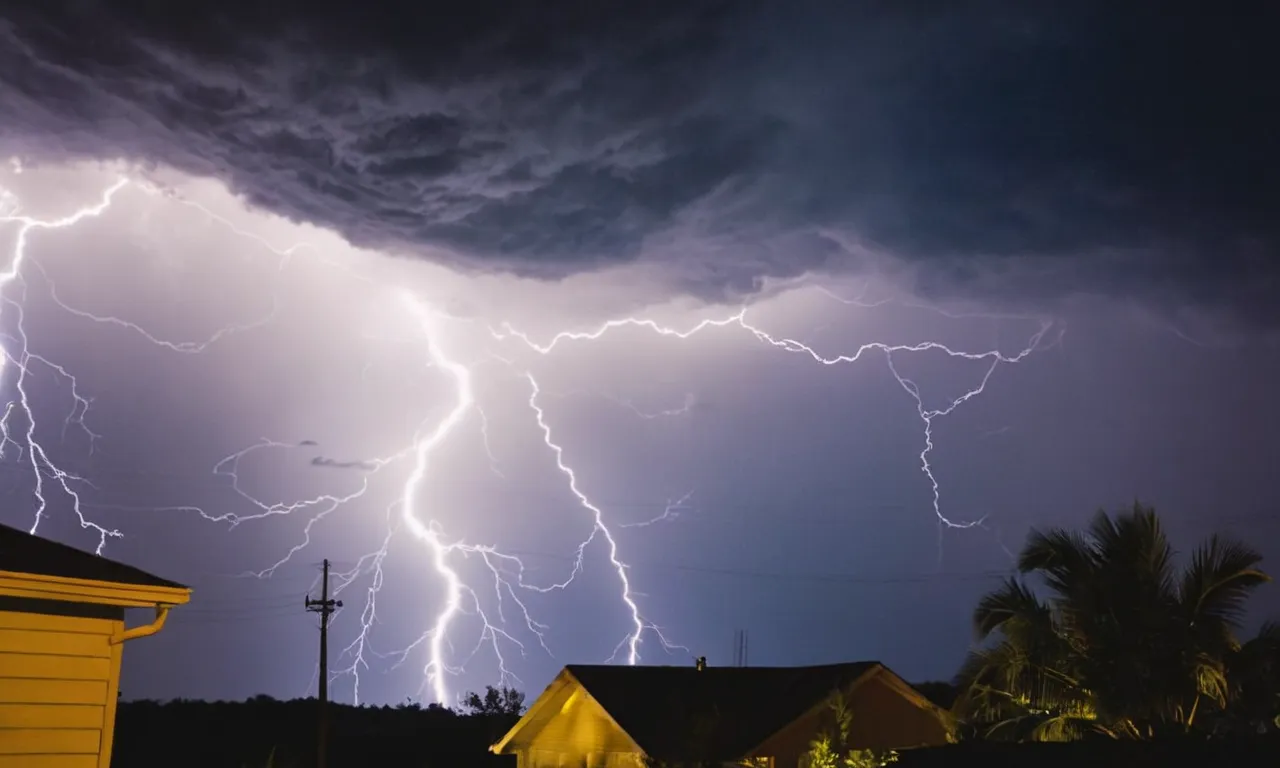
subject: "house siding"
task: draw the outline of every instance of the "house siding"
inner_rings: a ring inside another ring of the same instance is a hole
[[[5,599],[0,608],[0,768],[108,768],[121,658],[121,646],[109,644],[111,634],[123,629],[123,614],[99,605],[77,608],[75,602],[45,607],[46,601]]]
[[[948,739],[947,727],[934,712],[918,707],[876,675],[868,680],[845,691],[847,705],[851,712],[850,748],[859,749],[895,749],[946,744]],[[785,727],[753,752],[754,756],[773,758],[775,768],[797,768],[815,738],[831,725],[831,712],[824,703]]]
[[[855,693],[851,700],[852,724],[850,739],[854,748],[882,750],[945,745],[950,740],[948,726],[935,711],[922,708],[905,698],[882,679],[878,677],[870,680]]]
[[[530,729],[532,736],[527,741],[519,740],[509,746],[509,750],[517,752],[519,768],[636,768],[640,763],[640,754],[629,736],[616,725],[595,700],[576,684],[563,686],[548,703],[547,712],[539,725]]]

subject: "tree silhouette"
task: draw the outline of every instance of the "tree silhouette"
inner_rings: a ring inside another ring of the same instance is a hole
[[[178,765],[188,768],[303,768],[315,765],[315,699],[276,700],[265,695],[239,702],[180,700],[166,702],[122,701],[117,716],[112,763],[115,768],[144,768]],[[515,768],[515,758],[490,753],[497,717],[483,714],[462,714],[438,705],[353,706],[330,702],[330,766],[412,766],[420,768]]]
[[[475,692],[468,692],[463,698],[464,714],[488,716],[510,716],[519,717],[525,711],[525,697],[524,693],[513,688],[503,687],[486,686],[486,690],[483,696]]]
[[[1228,678],[1232,683],[1231,718],[1228,725],[1247,733],[1263,733],[1280,729],[1280,623],[1266,622],[1254,638],[1245,643],[1227,662]]]
[[[1270,578],[1257,567],[1262,557],[1248,546],[1213,536],[1199,546],[1181,572],[1174,566],[1174,553],[1153,510],[1138,504],[1113,516],[1099,511],[1085,533],[1056,529],[1032,532],[1016,564],[1022,576],[1039,575],[1051,596],[1043,601],[1024,578],[1011,578],[981,600],[972,618],[978,639],[988,644],[970,655],[956,680],[962,692],[955,713],[980,725],[988,739],[1071,740],[1092,733],[1146,739],[1164,732],[1190,730],[1203,720],[1207,709],[1218,719],[1235,702],[1248,701],[1261,711],[1269,700],[1256,670],[1266,667],[1270,640],[1263,638],[1250,650],[1235,637],[1249,594]]]

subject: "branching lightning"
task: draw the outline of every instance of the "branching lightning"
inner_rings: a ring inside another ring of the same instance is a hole
[[[428,341],[428,350],[434,364],[447,372],[456,384],[456,402],[443,420],[416,445],[414,468],[405,485],[401,505],[403,519],[409,531],[428,546],[434,567],[445,583],[445,605],[438,615],[430,635],[430,659],[425,670],[428,682],[433,686],[436,701],[447,701],[444,661],[448,627],[460,608],[464,587],[458,575],[448,564],[449,547],[440,540],[441,533],[435,525],[423,524],[417,515],[419,491],[425,480],[431,456],[465,418],[474,406],[471,372],[467,367],[445,356],[434,327],[436,321],[424,307],[410,296],[404,299],[421,324]]]
[[[425,655],[423,693],[438,703],[453,704],[449,683],[480,650],[493,655],[501,682],[518,680],[507,659],[512,652],[524,654],[530,643],[549,655],[548,626],[536,619],[528,599],[567,590],[584,570],[588,548],[599,545],[606,554],[626,621],[623,635],[610,658],[636,665],[647,636],[669,651],[676,647],[647,615],[623,552],[626,542],[618,532],[670,520],[687,510],[693,491],[666,503],[661,513],[640,522],[612,521],[591,495],[552,426],[543,400],[556,394],[542,390],[534,367],[562,346],[575,342],[605,343],[609,333],[630,326],[676,341],[719,330],[743,331],[769,348],[799,355],[824,366],[858,362],[868,350],[883,353],[894,378],[912,400],[924,428],[920,466],[932,489],[932,509],[941,527],[970,528],[986,519],[954,520],[944,514],[941,491],[930,461],[936,422],[982,392],[999,365],[1019,362],[1038,349],[1051,326],[1047,321],[1014,355],[996,349],[969,353],[932,340],[905,345],[871,342],[843,355],[825,356],[801,340],[773,335],[747,320],[748,307],[680,329],[643,316],[610,320],[591,330],[564,330],[540,344],[508,323],[488,330],[491,343],[517,342],[524,361],[513,360],[486,349],[476,358],[499,363],[527,386],[528,429],[536,429],[585,522],[585,534],[570,556],[569,572],[560,580],[540,584],[525,577],[529,570],[518,555],[445,534],[445,520],[455,520],[460,509],[436,509],[428,499],[440,453],[454,449],[461,430],[475,428],[496,478],[506,480],[495,451],[491,425],[473,386],[480,363],[469,363],[450,348],[450,323],[459,322],[419,296],[399,291],[406,326],[424,350],[429,373],[447,377],[451,394],[444,415],[426,417],[385,456],[352,462],[315,456],[314,465],[359,470],[359,478],[343,491],[314,493],[302,498],[271,499],[250,489],[241,474],[243,466],[272,451],[313,451],[315,442],[262,438],[216,462],[211,473],[233,493],[240,506],[215,513],[194,505],[177,508],[230,528],[283,516],[304,518],[301,536],[277,560],[247,575],[267,579],[309,547],[314,528],[339,510],[366,508],[374,484],[389,474],[400,493],[384,514],[385,528],[379,547],[334,573],[334,594],[363,589],[363,606],[343,609],[355,616],[355,637],[343,647],[332,678],[351,677],[354,700],[361,699],[361,678],[375,660],[388,660],[396,668],[418,654]],[[81,495],[94,489],[90,481],[62,468],[46,449],[29,385],[31,367],[40,365],[70,385],[73,405],[61,428],[82,430],[92,448],[100,438],[86,422],[93,400],[68,368],[31,350],[24,321],[28,267],[37,270],[52,302],[71,315],[91,323],[123,329],[159,349],[186,355],[199,354],[231,336],[263,328],[279,317],[279,303],[257,318],[224,326],[202,340],[173,340],[124,318],[74,307],[59,296],[54,281],[28,252],[37,231],[69,228],[88,218],[103,216],[126,186],[197,209],[241,237],[252,240],[278,257],[278,276],[306,243],[280,248],[194,202],[165,193],[146,181],[123,177],[105,190],[98,202],[59,219],[38,219],[22,214],[18,199],[0,186],[0,224],[15,225],[18,231],[7,271],[0,273],[0,309],[13,313],[9,334],[0,339],[0,375],[14,394],[0,418],[0,459],[12,454],[28,466],[34,481],[34,533],[48,514],[50,486],[67,499],[81,526],[98,535],[98,553],[121,532],[89,520]],[[396,650],[376,651],[374,637],[385,565],[402,531],[425,561],[433,587],[419,592],[432,617],[416,640]],[[929,352],[987,364],[979,384],[940,408],[927,408],[917,383],[899,373],[894,355]],[[627,399],[602,394],[643,419],[677,418],[691,414],[697,401],[689,394],[680,407],[646,412]],[[455,647],[464,616],[478,622],[479,632],[473,643]],[[466,581],[465,561],[481,567],[483,586]],[[873,308],[889,301],[846,300],[822,288],[838,301]]]
[[[965,352],[934,341],[893,345],[877,342],[864,343],[853,352],[832,356],[824,356],[807,344],[791,338],[774,336],[747,321],[744,307],[726,318],[703,320],[687,329],[677,329],[647,318],[630,317],[610,320],[589,331],[565,331],[555,334],[548,343],[540,344],[508,323],[490,331],[496,340],[515,339],[542,356],[551,355],[560,344],[585,341],[599,341],[612,331],[627,327],[644,328],[661,336],[684,340],[706,330],[736,326],[748,332],[759,341],[787,352],[800,354],[824,366],[856,363],[867,351],[882,351],[889,361],[890,370],[899,383],[915,400],[919,415],[924,424],[924,447],[920,455],[922,473],[926,475],[933,489],[933,510],[939,522],[948,528],[969,528],[982,524],[982,519],[955,522],[942,513],[939,487],[928,458],[933,447],[932,438],[933,421],[952,412],[963,403],[983,392],[987,383],[999,364],[1019,362],[1036,350],[1053,324],[1043,320],[1038,330],[1018,353],[1009,355],[997,349],[980,352]],[[940,352],[950,357],[974,361],[990,361],[990,365],[978,386],[955,399],[946,407],[935,410],[925,409],[917,384],[901,376],[891,362],[893,353],[915,353],[927,351]]]
[[[557,467],[568,479],[569,488],[584,509],[591,513],[593,520],[592,534],[578,547],[575,573],[580,570],[585,550],[597,533],[602,535],[607,543],[609,561],[617,572],[621,586],[621,599],[628,609],[633,629],[618,646],[626,645],[628,663],[634,665],[639,661],[639,646],[646,626],[632,592],[631,584],[627,572],[627,567],[619,558],[619,549],[617,541],[605,522],[604,513],[579,487],[577,475],[565,461],[563,448],[555,442],[544,411],[537,401],[540,390],[536,380],[532,374],[525,374],[531,388],[529,406],[534,412],[545,443],[553,452]]]
[[[690,509],[687,505],[695,491],[689,491],[677,499],[669,499],[660,514],[647,520],[620,524],[621,528],[632,528],[645,527],[666,521],[678,518],[681,513]]]
[[[66,471],[53,461],[37,437],[38,421],[33,410],[27,384],[31,363],[39,360],[70,381],[76,404],[66,423],[74,421],[83,427],[89,401],[78,394],[78,381],[61,366],[31,353],[21,304],[16,301],[5,301],[16,313],[16,349],[4,348],[0,360],[0,378],[7,376],[10,363],[17,369],[14,385],[17,399],[8,403],[0,420],[0,457],[5,447],[15,445],[28,460],[34,480],[35,513],[30,532],[37,533],[48,506],[45,490],[45,478],[52,479],[69,500],[82,528],[93,530],[99,535],[98,554],[104,549],[108,538],[120,536],[120,532],[92,522],[85,516],[78,486],[88,484],[85,479]],[[121,178],[106,190],[98,203],[78,210],[69,216],[48,220],[36,219],[22,214],[18,203],[11,194],[0,196],[0,223],[17,223],[18,228],[9,268],[0,274],[0,294],[12,283],[22,283],[21,269],[26,261],[30,236],[34,231],[69,228],[87,218],[99,216],[110,207],[114,197],[128,181]],[[16,408],[27,423],[20,440],[15,440],[10,427],[10,419]]]

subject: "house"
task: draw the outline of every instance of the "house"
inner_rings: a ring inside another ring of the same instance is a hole
[[[830,703],[838,691],[852,716],[847,744],[848,748],[885,750],[946,744],[951,732],[949,716],[878,661],[794,668],[708,667],[701,661],[694,667],[572,665],[565,667],[510,731],[490,749],[495,753],[517,756],[517,768],[631,768],[649,763],[682,764],[733,764],[783,768],[803,768],[812,741],[835,724]]]
[[[189,588],[125,565],[0,524],[0,768],[109,768],[123,646],[129,640],[154,634],[162,628],[170,608],[189,602]],[[154,622],[126,629],[125,608],[154,608]]]

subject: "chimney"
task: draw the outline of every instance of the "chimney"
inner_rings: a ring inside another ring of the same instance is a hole
[[[699,656],[695,661],[696,671],[703,671],[706,669],[707,661],[705,656]]]

